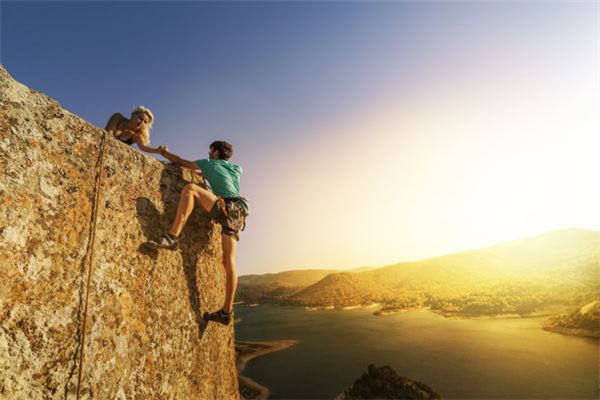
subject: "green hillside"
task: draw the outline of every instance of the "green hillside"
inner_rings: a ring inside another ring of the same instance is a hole
[[[384,295],[392,296],[393,292],[385,288],[367,272],[355,273],[341,272],[330,274],[314,284],[307,287],[302,290],[290,295],[286,302],[289,304],[300,304],[308,306],[328,306],[332,305],[343,306],[376,302]]]
[[[304,276],[304,271],[288,271],[293,275],[275,274],[285,278],[267,277],[270,292],[263,291],[261,301],[302,306],[333,306],[340,307],[364,304],[383,303],[380,313],[393,312],[406,308],[426,306],[447,316],[514,315],[524,316],[554,313],[567,307],[577,307],[594,300],[600,289],[600,232],[578,229],[565,229],[522,240],[504,243],[496,246],[413,262],[401,263],[359,272],[318,270]],[[252,281],[246,281],[247,289],[251,289]]]
[[[318,282],[330,274],[340,273],[340,270],[332,269],[306,269],[304,270],[292,270],[275,273],[244,275],[239,277],[236,298],[241,301],[248,303],[272,302],[281,300],[298,291]],[[363,272],[373,268],[364,267],[352,270],[346,272]]]

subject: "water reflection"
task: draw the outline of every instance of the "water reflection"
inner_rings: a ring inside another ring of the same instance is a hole
[[[545,331],[540,328],[541,318],[496,320],[492,319],[448,319],[424,309],[388,316],[372,316],[372,310],[319,311],[308,312],[302,309],[260,305],[256,307],[237,306],[235,314],[243,319],[236,327],[236,337],[241,340],[262,340],[299,339],[300,344],[284,351],[251,361],[243,373],[270,388],[274,399],[311,398],[333,398],[362,374],[369,363],[392,366],[399,374],[424,382],[445,398],[479,399],[484,398],[544,398],[549,399],[598,398],[598,340],[568,336]]]

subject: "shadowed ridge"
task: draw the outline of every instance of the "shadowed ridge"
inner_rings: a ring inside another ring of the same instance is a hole
[[[423,383],[401,376],[389,366],[376,367],[372,364],[368,366],[368,370],[347,389],[342,393],[336,397],[336,400],[381,399],[402,399],[425,400],[441,400],[442,398],[429,387]]]

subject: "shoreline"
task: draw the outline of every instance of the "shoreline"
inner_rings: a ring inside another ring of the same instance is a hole
[[[463,319],[476,320],[499,319],[531,319],[549,317],[555,315],[555,311],[542,311],[526,315],[516,314],[496,314],[492,315],[484,314],[462,314],[446,312],[437,309],[433,309],[429,306],[419,306],[419,307],[379,309],[374,311],[373,315],[378,316],[382,316],[402,314],[411,311],[426,310],[449,319]],[[288,307],[302,309],[307,312],[318,311],[339,311],[362,310],[366,310],[377,307],[381,307],[382,303],[377,303],[343,306],[312,306],[289,304],[268,303],[267,305],[282,307]],[[239,304],[248,307],[259,306],[263,304],[249,304],[241,303]]]
[[[235,341],[237,359],[236,364],[239,381],[255,392],[257,392],[257,396],[253,397],[262,400],[266,400],[270,394],[269,388],[260,384],[248,377],[241,374],[249,361],[255,358],[286,349],[301,342],[297,340],[290,339],[288,340],[266,341],[255,341],[251,342],[247,341]]]
[[[534,319],[548,317],[554,315],[552,312],[548,311],[541,312],[524,315],[518,314],[496,314],[492,315],[482,314],[466,314],[450,313],[424,306],[425,307],[402,308],[385,310],[381,309],[373,313],[374,315],[379,316],[392,315],[405,313],[410,311],[427,310],[448,319],[461,320],[492,320],[515,319]]]
[[[525,315],[517,314],[502,314],[488,315],[484,314],[476,315],[464,315],[444,312],[441,310],[435,310],[428,306],[419,307],[390,309],[385,310],[382,308],[373,312],[372,315],[377,316],[384,316],[404,314],[410,311],[426,310],[450,320],[496,320],[527,319],[538,320],[546,319],[555,315],[559,310],[552,308]],[[276,306],[303,309],[307,312],[318,311],[338,311],[365,310],[376,307],[381,306],[381,303],[372,303],[367,305],[363,304],[350,306],[313,306],[270,304]],[[570,336],[596,339],[600,337],[596,332],[583,329],[563,327],[556,327],[547,325],[544,321],[540,321],[540,329],[550,332]],[[243,304],[247,306],[256,306],[259,304]]]
[[[332,305],[326,306],[301,306],[303,305],[294,306],[292,307],[304,308],[305,311],[321,311],[325,310],[332,311],[340,311],[353,310],[360,309],[360,310],[373,308],[381,306],[381,303],[372,303],[368,304],[363,304],[344,306],[336,306]]]
[[[568,336],[573,336],[592,339],[600,339],[600,334],[586,329],[575,328],[571,328],[558,326],[551,326],[542,326],[542,329],[550,332],[562,334]]]

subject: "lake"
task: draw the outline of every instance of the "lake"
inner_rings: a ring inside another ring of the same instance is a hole
[[[517,319],[447,319],[424,308],[400,314],[383,316],[372,316],[373,309],[305,311],[301,308],[264,305],[256,306],[236,305],[235,314],[242,321],[235,325],[236,339],[250,341],[296,339],[302,342],[285,350],[254,359],[248,363],[243,374],[268,387],[271,391],[271,399],[331,399],[355,381],[367,368],[368,364],[389,365],[401,375],[425,383],[444,398],[479,399],[597,399],[599,394],[599,343],[597,339],[568,336],[542,330],[539,325],[543,318]]]

